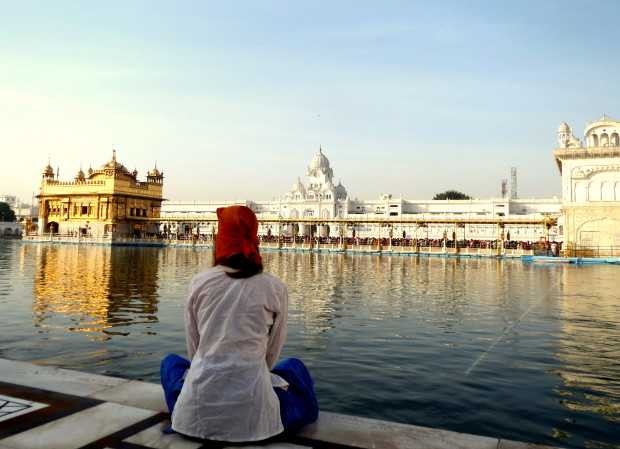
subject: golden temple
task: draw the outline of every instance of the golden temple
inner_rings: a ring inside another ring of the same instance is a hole
[[[146,181],[139,181],[137,169],[131,172],[116,159],[115,149],[111,160],[95,170],[89,168],[87,176],[80,168],[73,181],[61,181],[48,162],[42,174],[40,193],[36,196],[39,200],[38,233],[42,235],[48,233],[57,233],[65,235],[84,235],[96,237],[141,236],[158,233],[158,225],[149,220],[160,216],[161,205],[163,200],[163,173],[156,168],[148,171]]]

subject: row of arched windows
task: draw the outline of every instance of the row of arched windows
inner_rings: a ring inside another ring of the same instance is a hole
[[[316,217],[315,212],[313,209],[307,209],[303,211],[303,218],[314,218]],[[288,218],[296,219],[300,218],[300,214],[298,210],[294,209],[290,211],[290,217]],[[331,215],[330,211],[326,210],[323,210],[320,218],[325,219],[330,219]]]
[[[576,181],[574,188],[574,192],[573,201],[577,202],[596,201],[620,201],[620,182],[612,181],[602,181],[604,182],[596,181]]]
[[[603,132],[600,136],[597,134],[592,134],[589,138],[589,146],[594,147],[620,146],[620,135],[616,132],[610,134]]]

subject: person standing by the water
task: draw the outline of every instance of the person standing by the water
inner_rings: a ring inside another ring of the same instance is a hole
[[[258,221],[252,210],[242,205],[217,209],[218,229],[215,244],[215,266],[195,276],[190,284],[185,314],[187,344],[190,362],[176,355],[167,356],[162,363],[162,382],[172,419],[172,429],[184,435],[205,439],[233,442],[244,442],[264,440],[288,430],[294,430],[317,419],[318,408],[312,385],[312,380],[303,363],[296,359],[290,359],[275,365],[286,338],[288,302],[287,289],[282,281],[262,271],[262,260],[258,248]]]

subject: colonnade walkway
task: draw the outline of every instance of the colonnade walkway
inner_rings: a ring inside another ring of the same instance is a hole
[[[162,432],[170,423],[161,387],[157,384],[54,368],[36,364],[0,359],[0,449],[142,449],[146,448],[167,449],[221,449],[233,447],[223,443],[193,441],[176,434],[166,435]],[[233,448],[294,449],[541,449],[550,447],[511,441],[355,417],[320,411],[319,420],[298,432],[263,445],[253,444],[235,446]]]

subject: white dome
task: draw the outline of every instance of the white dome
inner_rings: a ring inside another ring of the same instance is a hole
[[[292,191],[298,191],[305,192],[305,188],[301,182],[299,178],[298,178],[296,183],[293,186],[291,190]]]
[[[347,194],[347,192],[344,186],[339,182],[338,186],[336,186],[336,192],[337,198],[346,198]]]
[[[570,132],[570,128],[568,124],[566,122],[562,122],[558,129],[558,133],[568,133]]]
[[[329,160],[324,156],[322,152],[322,148],[320,148],[318,154],[314,156],[311,162],[309,167],[311,170],[314,169],[325,170],[329,169],[330,163],[329,165]]]

